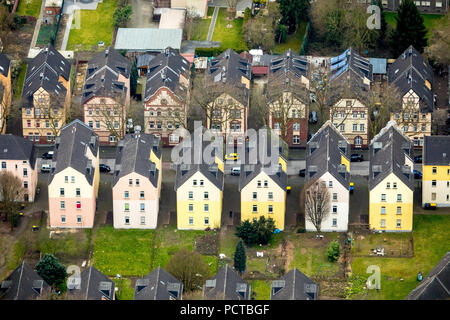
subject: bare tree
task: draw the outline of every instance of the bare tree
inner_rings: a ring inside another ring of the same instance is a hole
[[[15,215],[17,212],[19,206],[19,202],[24,200],[25,189],[23,187],[22,181],[16,176],[12,173],[8,171],[2,171],[0,174],[0,199],[3,205],[3,209],[7,216],[10,221],[11,231],[13,230],[14,226]]]
[[[445,66],[450,64],[450,36],[449,38],[450,30],[450,11],[440,20],[439,24],[435,24],[434,28],[431,29],[431,37],[429,43],[430,44],[425,50],[426,54],[427,53],[440,64]]]
[[[332,96],[332,90],[330,80],[330,74],[328,70],[324,68],[311,66],[311,70],[310,89],[315,96],[310,106],[311,110],[313,110],[317,112],[319,116],[319,124],[323,124],[325,122],[329,119],[329,114],[328,105],[329,101]]]
[[[305,219],[313,224],[317,231],[320,232],[322,222],[329,216],[330,212],[330,194],[326,185],[326,182],[319,179],[314,179],[306,182],[300,197],[300,206],[304,208],[305,215]]]
[[[8,7],[4,4],[4,0],[0,1],[0,44],[5,48],[7,47],[8,43],[8,39],[9,35],[12,30],[12,27],[14,23],[14,16],[11,12],[10,14]]]
[[[114,104],[107,104],[103,103],[96,105],[89,105],[89,108],[92,108],[92,115],[90,115],[95,122],[99,122],[101,127],[106,128],[110,136],[114,136],[118,140],[123,138],[126,128],[127,122],[128,106],[126,105],[123,97],[117,97]]]
[[[0,82],[0,127],[1,133],[5,133],[6,127],[6,123],[11,111],[12,94],[11,90],[6,90],[6,89]]]

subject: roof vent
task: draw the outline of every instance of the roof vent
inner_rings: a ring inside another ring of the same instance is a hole
[[[138,293],[148,286],[149,284],[149,279],[138,279],[136,282],[136,293]]]

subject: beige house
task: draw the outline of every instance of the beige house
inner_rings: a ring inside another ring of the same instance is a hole
[[[10,61],[6,55],[0,53],[0,133],[4,133],[6,129],[6,118],[10,108],[12,100],[11,75],[11,70]]]
[[[61,129],[65,124],[71,101],[71,94],[70,79],[71,65],[53,46],[49,45],[40,51],[40,52],[28,65],[27,71],[22,92],[22,120],[23,136],[36,143],[43,144],[53,143],[55,139],[59,134]]]

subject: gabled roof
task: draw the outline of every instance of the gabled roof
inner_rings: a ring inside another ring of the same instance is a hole
[[[182,99],[184,99],[187,93],[188,88],[181,84],[180,83],[180,76],[182,73],[186,79],[188,76],[190,66],[189,62],[175,50],[169,47],[152,59],[149,63],[146,84],[145,101],[147,101],[156,91],[162,87],[165,87],[171,90],[171,92],[177,95]]]
[[[118,81],[119,75],[121,75],[126,78],[130,77],[131,62],[110,46],[103,51],[94,56],[89,62],[87,67],[85,81],[82,96],[82,104],[86,103],[91,97],[125,97],[128,89],[123,81]]]
[[[306,169],[305,177],[306,181],[319,178],[324,174],[328,172],[334,177],[347,189],[349,189],[350,173],[346,170],[345,166],[341,165],[342,156],[349,161],[349,157],[348,157],[350,146],[347,140],[337,130],[335,126],[328,120],[313,136],[308,142],[307,146]]]
[[[398,89],[402,97],[412,89],[417,94],[419,98],[421,110],[427,110],[431,113],[434,107],[432,87],[433,89],[433,70],[429,64],[414,47],[411,46],[403,52],[389,68],[388,73],[388,80],[389,84],[394,84]],[[427,88],[426,81],[429,82],[431,89]]]
[[[52,161],[52,171],[49,176],[48,184],[50,184],[56,174],[70,167],[78,171],[83,174],[90,185],[92,185],[95,172],[95,168],[86,156],[87,147],[96,158],[99,146],[98,137],[91,128],[84,123],[77,119],[63,127],[60,132],[60,136],[56,138],[53,160]]]
[[[294,268],[284,275],[280,280],[276,280],[272,282],[271,287],[271,300],[318,300],[318,294],[319,286],[313,281],[304,274],[298,270],[299,269]]]
[[[438,263],[429,273],[422,281],[406,298],[406,300],[450,300],[450,250]]]
[[[21,160],[28,161],[33,169],[35,168],[36,161],[34,144],[30,141],[28,139],[10,134],[2,134],[0,137],[0,160]]]
[[[412,147],[411,146],[411,140],[403,134],[401,130],[396,127],[396,121],[389,121],[385,128],[382,129],[373,139],[370,143],[369,150],[370,161],[369,170],[369,190],[371,190],[387,177],[391,173],[395,174],[406,186],[412,190],[414,190],[414,182],[411,167],[407,166],[407,158],[412,165],[412,161],[410,157]]]
[[[9,70],[10,66],[10,61],[6,55],[1,53],[0,54],[0,74],[1,74],[6,77],[8,77]]]
[[[9,300],[36,300],[44,291],[49,290],[49,286],[27,263],[23,261],[5,280],[0,283],[0,299]]]
[[[209,60],[208,64],[207,75],[211,78],[213,82],[219,82],[235,84],[241,84],[241,78],[244,77],[249,80],[251,80],[251,65],[247,59],[241,57],[241,56],[231,49],[228,49],[215,58]]]
[[[157,189],[158,183],[158,178],[160,174],[159,170],[156,168],[156,164],[149,159],[152,151],[155,153],[156,157],[161,158],[161,140],[156,135],[141,133],[137,133],[135,134],[127,134],[123,140],[119,141],[117,148],[115,167],[112,185],[114,187],[121,178],[131,173],[135,172],[149,179],[153,186]]]
[[[142,279],[137,279],[136,283],[135,288],[134,300],[181,300],[183,289],[183,283],[174,277],[166,271],[160,267],[158,267],[149,274]]]
[[[71,65],[53,46],[49,45],[41,50],[37,56],[31,60],[28,66],[23,89],[22,96],[30,105],[33,103],[32,96],[40,87],[44,88],[47,92],[60,99],[65,98],[67,90],[59,80],[60,76],[69,82],[71,67]]]
[[[111,280],[105,275],[94,267],[90,266],[81,273],[81,283],[69,283],[67,293],[70,296],[72,296],[78,300],[114,300],[115,292],[115,283]]]
[[[250,300],[250,295],[251,289],[249,284],[240,277],[235,270],[234,270],[227,264],[218,271],[214,277],[206,281],[205,285],[203,287],[203,298],[211,300]]]
[[[430,136],[424,135],[424,152],[423,165],[431,165],[450,166],[450,136]]]

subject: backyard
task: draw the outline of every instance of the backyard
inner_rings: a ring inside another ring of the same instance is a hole
[[[39,16],[42,2],[41,0],[20,0],[17,10],[17,14],[23,16],[32,16],[36,18],[36,20]]]
[[[246,43],[243,41],[242,32],[243,19],[239,18],[232,20],[231,23],[227,20],[227,8],[220,8],[217,19],[212,38],[212,41],[221,41],[221,48],[231,48],[236,51],[240,52],[248,50]],[[227,28],[228,23],[233,27]]]
[[[103,2],[99,3],[96,10],[81,10],[80,17],[81,28],[79,29],[72,28],[68,39],[67,50],[96,50],[99,42],[103,41],[105,46],[111,45],[114,30],[113,23],[113,14],[117,6],[117,0],[103,0]],[[74,19],[72,27],[75,27],[75,17]]]
[[[443,16],[442,15],[430,14],[422,14],[422,16],[424,20],[424,24],[425,26],[428,30],[428,35],[430,34],[430,30],[441,20]],[[395,12],[385,12],[385,18],[387,23],[394,27],[396,26],[396,19],[397,13]]]
[[[274,54],[281,54],[285,52],[286,50],[291,49],[297,54],[298,54],[301,48],[304,35],[305,35],[306,26],[306,22],[302,22],[294,34],[290,35],[288,35],[285,42],[283,43],[276,44],[272,51],[273,51]]]

